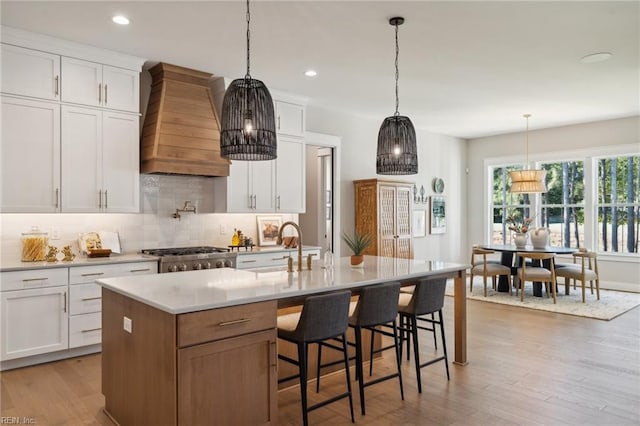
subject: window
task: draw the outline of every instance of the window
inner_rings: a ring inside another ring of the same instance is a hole
[[[550,228],[550,245],[555,246],[572,247],[579,248],[584,246],[585,219],[584,212],[584,166],[582,161],[562,161],[564,162],[547,163],[541,164],[541,168],[547,171],[546,179],[547,189],[546,193],[541,194],[540,218],[537,222],[540,226]]]
[[[521,166],[499,166],[493,168],[493,175],[492,184],[493,192],[491,209],[492,213],[491,234],[491,244],[511,244],[513,236],[506,223],[506,217],[513,214],[522,218],[530,216],[531,207],[529,194],[513,194],[509,192],[509,171],[521,169]]]
[[[599,252],[628,253],[638,253],[638,238],[640,214],[640,156],[636,155],[601,158],[597,159],[597,248]]]

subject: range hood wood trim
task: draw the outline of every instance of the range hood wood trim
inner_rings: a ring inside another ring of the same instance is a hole
[[[212,76],[207,73],[160,62],[149,70],[153,79],[149,101],[141,138],[141,173],[163,173],[208,176],[228,176],[230,162],[220,157],[220,123],[210,90],[209,82]]]

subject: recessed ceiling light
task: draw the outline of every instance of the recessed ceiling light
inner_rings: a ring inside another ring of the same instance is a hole
[[[112,21],[117,24],[122,25],[128,25],[130,22],[130,20],[126,17],[122,15],[116,15],[112,17]]]
[[[317,76],[317,72],[314,70],[310,70],[312,69],[305,71],[304,75],[308,77],[313,77]]]
[[[590,54],[583,57],[580,60],[581,63],[593,63],[605,61],[612,57],[612,53],[608,52],[597,52],[599,53]]]

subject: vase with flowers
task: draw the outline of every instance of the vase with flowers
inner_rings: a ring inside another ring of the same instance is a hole
[[[506,224],[509,225],[508,229],[515,232],[514,237],[514,243],[516,246],[516,248],[525,248],[527,241],[529,228],[534,219],[533,217],[524,217],[520,215],[513,211],[506,219]]]

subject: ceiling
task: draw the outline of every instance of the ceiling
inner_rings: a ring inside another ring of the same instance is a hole
[[[255,1],[251,3],[251,76],[264,81],[270,88],[307,96],[312,104],[380,120],[394,112],[394,28],[387,23],[392,16],[403,16],[406,21],[399,29],[400,113],[411,118],[415,126],[435,133],[471,138],[525,130],[524,113],[531,113],[530,128],[534,129],[638,115],[640,111],[639,23],[640,1],[559,1],[551,2],[529,1],[440,1]],[[241,78],[246,72],[245,1],[144,1],[102,2],[98,1],[38,2],[2,0],[0,7],[2,24],[146,58],[151,63],[163,61],[230,78]],[[614,53],[609,61],[586,64],[579,61],[583,56],[598,52]],[[132,22],[128,27],[117,26],[109,20],[116,13],[126,14]],[[303,72],[311,67],[319,73],[315,78],[304,77]]]

